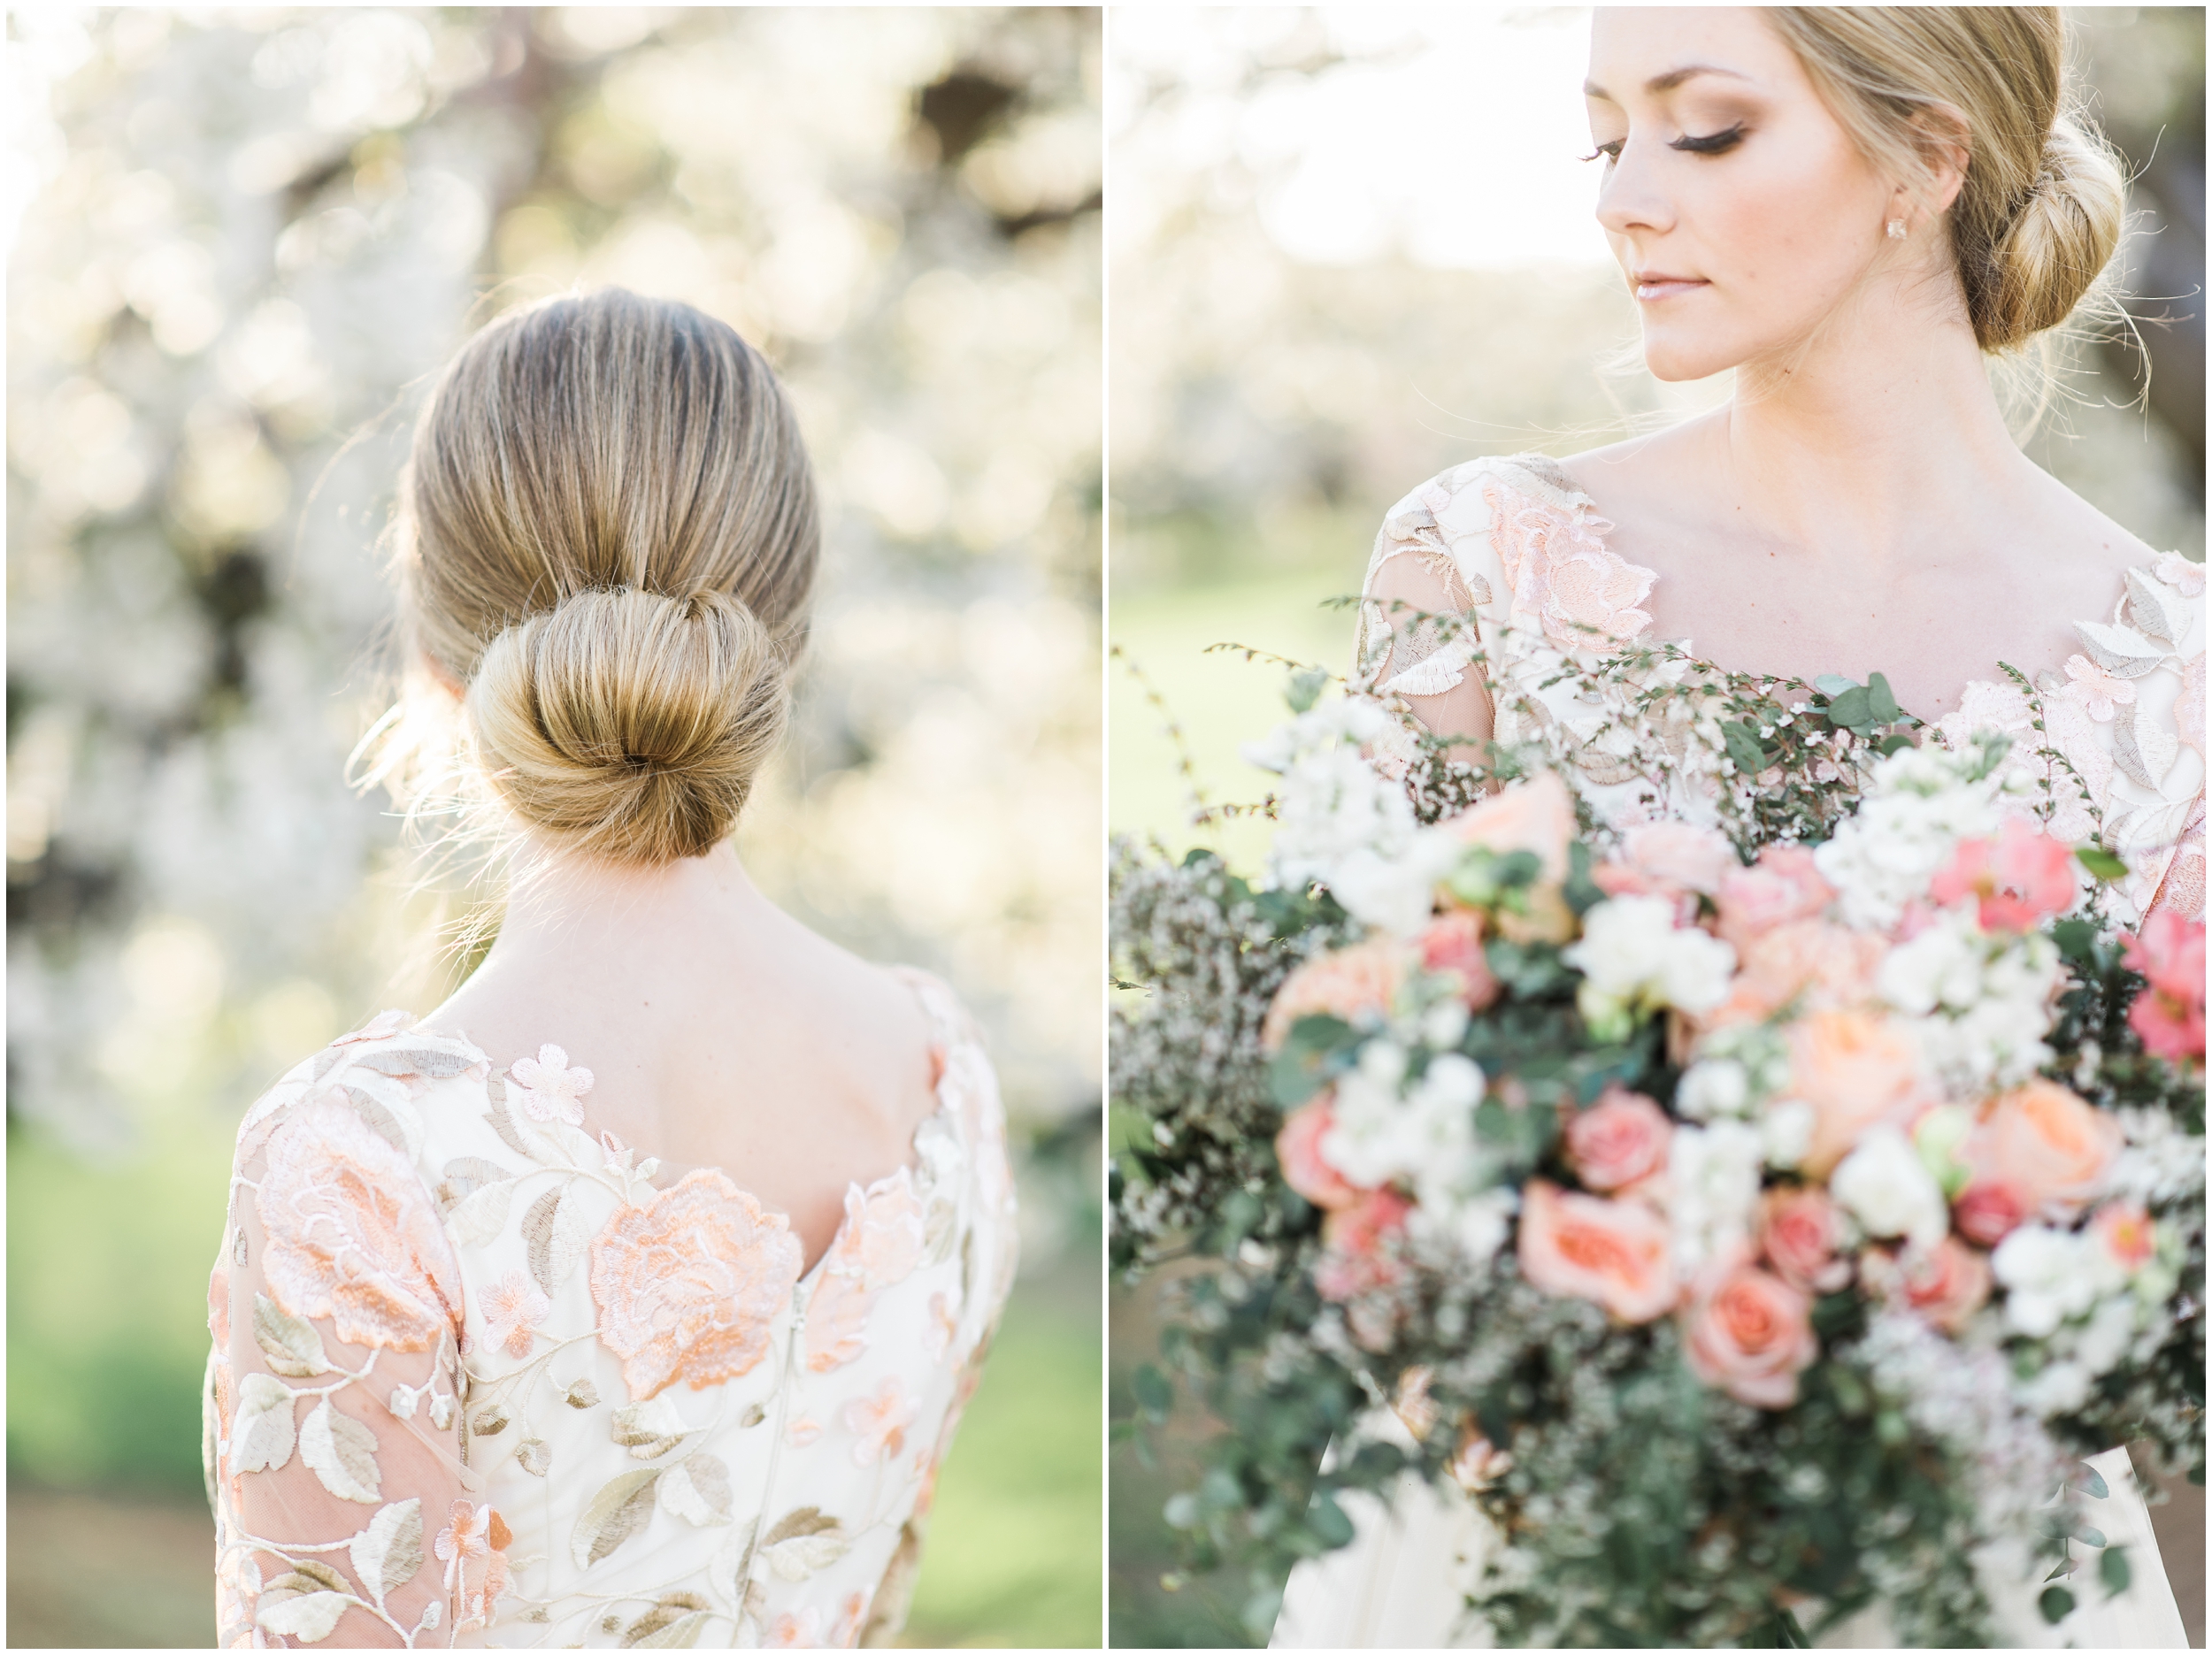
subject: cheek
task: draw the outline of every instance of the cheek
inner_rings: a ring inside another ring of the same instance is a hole
[[[1713,190],[1710,203],[1712,240],[1736,300],[1772,320],[1817,315],[1841,298],[1863,270],[1867,256],[1853,188],[1830,168],[1810,177],[1802,165],[1785,164],[1778,153],[1772,165],[1741,169],[1726,188]]]

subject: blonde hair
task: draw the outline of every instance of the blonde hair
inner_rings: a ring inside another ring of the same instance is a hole
[[[1983,351],[2009,351],[2063,322],[2097,287],[2120,242],[2124,214],[2124,176],[2111,152],[2084,120],[2065,80],[2065,28],[2057,7],[1772,7],[1763,13],[1797,56],[1830,108],[1865,155],[1911,187],[1927,180],[1932,160],[1962,139],[1969,156],[1963,184],[1947,217],[1968,316]]]
[[[818,515],[807,458],[790,406],[769,365],[730,327],[685,304],[611,289],[547,302],[503,317],[472,338],[447,369],[419,424],[403,484],[396,563],[404,639],[463,699],[462,756],[511,818],[565,847],[614,862],[657,864],[704,853],[727,835],[788,718],[789,679],[803,648],[819,548]]]

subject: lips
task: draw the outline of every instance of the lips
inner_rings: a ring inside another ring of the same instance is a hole
[[[1635,272],[1632,280],[1635,296],[1640,302],[1653,303],[1680,295],[1709,285],[1704,280],[1675,275],[1662,272]]]

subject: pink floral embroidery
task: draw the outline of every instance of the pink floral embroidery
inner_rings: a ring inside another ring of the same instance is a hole
[[[848,1186],[845,1217],[825,1264],[825,1276],[809,1302],[806,1337],[808,1367],[821,1373],[856,1359],[866,1348],[864,1329],[876,1297],[882,1290],[910,1276],[921,1260],[925,1214],[909,1168],[902,1167],[889,1178],[879,1181],[864,1195],[857,1185]]]
[[[327,1100],[305,1103],[272,1137],[259,1199],[260,1217],[267,1235],[263,1267],[273,1295],[290,1314],[333,1318],[340,1341],[376,1348],[416,1351],[428,1348],[445,1329],[459,1333],[460,1270],[413,1164],[351,1108]]]
[[[839,1619],[832,1628],[827,1642],[831,1647],[857,1647],[869,1600],[865,1594],[856,1590],[847,1596],[841,1606]]]
[[[885,1377],[874,1393],[846,1403],[841,1411],[841,1421],[857,1437],[851,1452],[855,1465],[864,1467],[884,1459],[896,1459],[903,1450],[906,1429],[918,1417],[918,1403],[908,1395],[902,1380],[895,1373]]]
[[[819,1609],[807,1607],[794,1614],[788,1613],[777,1616],[769,1628],[763,1647],[806,1648],[823,1647]]]
[[[790,1421],[786,1429],[787,1440],[794,1446],[803,1447],[810,1445],[820,1437],[824,1428],[819,1421],[809,1415],[801,1415]]]
[[[2063,664],[2066,674],[2073,681],[2063,693],[2080,702],[2096,722],[2106,723],[2113,721],[2117,706],[2132,704],[2137,698],[2134,685],[2114,676],[2079,654],[2071,655]]]
[[[2205,755],[2205,706],[2207,689],[2206,652],[2200,651],[2185,663],[2181,673],[2181,688],[2174,706],[2175,728],[2179,740],[2198,753],[2200,758]]]
[[[473,1624],[489,1624],[495,1603],[510,1587],[510,1567],[504,1553],[512,1538],[511,1529],[495,1509],[487,1505],[480,1513],[470,1500],[456,1500],[450,1507],[449,1524],[434,1537],[433,1552],[445,1565],[442,1583],[455,1603],[457,1629]]]
[[[957,1335],[960,1319],[961,1294],[956,1283],[949,1291],[933,1293],[929,1301],[929,1319],[925,1328],[924,1339],[926,1347],[933,1358],[941,1360],[951,1347]]]
[[[1602,537],[1613,525],[1600,517],[1567,514],[1494,480],[1484,486],[1484,497],[1492,513],[1492,543],[1512,593],[1510,612],[1516,622],[1539,621],[1546,635],[1562,646],[1583,649],[1635,636],[1652,623],[1650,615],[1639,607],[1655,582],[1656,572],[1630,563],[1605,546]]]
[[[534,1342],[534,1330],[549,1314],[551,1306],[547,1296],[519,1271],[511,1269],[482,1297],[488,1332],[511,1357],[519,1360],[529,1356]]]
[[[588,1069],[569,1067],[567,1054],[559,1046],[541,1046],[537,1059],[520,1058],[510,1068],[509,1074],[522,1089],[519,1102],[531,1119],[546,1123],[557,1119],[572,1125],[580,1125],[583,1115],[581,1099],[590,1093],[595,1079]]]
[[[768,1351],[771,1324],[790,1301],[803,1255],[783,1214],[771,1213],[716,1168],[694,1170],[646,1205],[618,1208],[592,1245],[590,1280],[601,1341],[624,1360],[624,1375],[634,1399],[647,1400],[680,1379],[700,1390],[750,1371]]]
[[[334,1046],[372,1042],[390,1038],[401,1032],[412,1024],[414,1018],[411,1013],[399,1009],[388,1009],[381,1012],[368,1023],[360,1029],[339,1037],[330,1043]]]
[[[2206,588],[2206,573],[2204,566],[2173,553],[2165,553],[2157,558],[2154,566],[2157,578],[2186,598],[2194,598],[2203,595]]]

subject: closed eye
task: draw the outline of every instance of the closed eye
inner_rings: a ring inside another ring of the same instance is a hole
[[[1704,155],[1719,155],[1732,149],[1742,141],[1745,132],[1743,125],[1740,123],[1731,127],[1708,135],[1685,134],[1671,142],[1670,147],[1679,151]]]
[[[1596,146],[1593,152],[1579,158],[1586,162],[1598,160],[1601,157],[1610,163],[1617,160],[1625,140],[1614,140]]]

